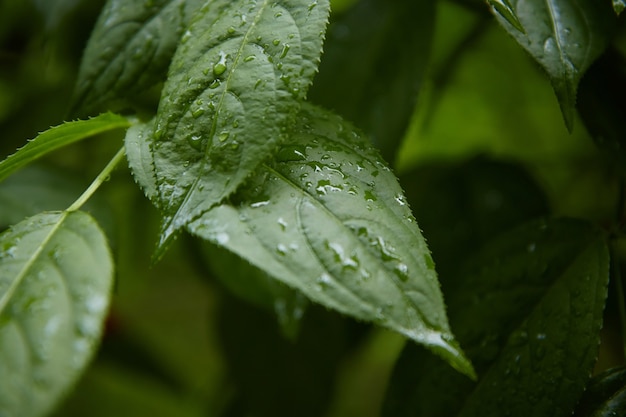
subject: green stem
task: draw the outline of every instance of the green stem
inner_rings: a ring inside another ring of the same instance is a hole
[[[109,162],[105,167],[78,199],[68,208],[67,207],[66,212],[70,212],[78,210],[82,207],[93,194],[104,182],[108,180],[112,172],[120,162],[124,159],[125,153],[125,148],[123,145],[122,147]]]

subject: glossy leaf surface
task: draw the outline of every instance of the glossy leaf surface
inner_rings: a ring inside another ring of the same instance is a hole
[[[610,40],[617,19],[608,2],[592,0],[517,0],[510,3],[513,7],[512,14],[525,30],[525,33],[511,23],[511,18],[507,18],[500,14],[496,15],[503,26],[533,57],[548,73],[559,101],[566,125],[571,130],[574,122],[577,86],[584,73],[594,61],[604,51]]]
[[[97,344],[108,305],[113,276],[112,260],[105,237],[93,219],[83,212],[52,212],[37,215],[23,221],[0,235],[0,376],[0,415],[32,417],[46,415],[75,382],[91,357]]]
[[[110,113],[106,113],[87,120],[81,120],[70,122],[51,128],[40,134],[15,153],[4,160],[0,162],[0,181],[1,181],[15,171],[28,164],[57,149],[97,134],[112,130],[123,128],[130,126],[129,120],[121,116]]]
[[[310,95],[311,100],[335,111],[365,131],[388,162],[394,162],[397,149],[403,138],[409,123],[429,59],[435,20],[435,2],[428,0],[402,1],[397,0],[367,0],[359,2],[330,25],[323,58]]]
[[[109,0],[102,11],[85,50],[78,77],[74,101],[74,109],[81,114],[96,109],[101,105],[116,100],[124,99],[141,92],[164,79],[171,60],[181,36],[193,15],[203,2],[199,0]]]
[[[298,124],[288,142],[280,150],[273,165],[263,165],[251,180],[226,204],[214,208],[188,227],[191,232],[228,249],[319,303],[362,320],[371,321],[400,332],[409,338],[428,347],[462,372],[472,374],[472,368],[463,355],[449,330],[443,301],[430,253],[395,177],[366,139],[340,118],[320,109],[306,105],[298,117]]]
[[[459,272],[448,301],[451,325],[475,366],[479,377],[477,385],[463,379],[439,362],[428,361],[424,351],[408,345],[397,364],[387,397],[384,416],[499,416],[503,410],[509,410],[511,416],[569,416],[583,390],[595,362],[608,279],[608,252],[602,235],[584,222],[566,220],[534,221],[493,240],[476,255]]]
[[[215,0],[207,3],[182,39],[173,61],[156,119],[153,148],[159,197],[165,218],[160,246],[162,250],[172,234],[232,194],[263,160],[267,159],[284,138],[285,130],[293,121],[299,107],[298,100],[304,97],[318,64],[329,8],[328,1],[285,0],[281,1],[235,1]]]

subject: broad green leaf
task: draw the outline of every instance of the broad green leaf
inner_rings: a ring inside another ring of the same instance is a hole
[[[131,125],[129,120],[121,116],[110,113],[105,113],[87,120],[81,120],[70,122],[51,128],[41,133],[34,139],[29,142],[15,153],[4,160],[0,162],[0,182],[15,171],[41,157],[55,150],[97,134],[112,130],[126,128]]]
[[[448,300],[450,324],[475,366],[479,377],[477,385],[461,378],[440,362],[428,361],[425,352],[413,346],[407,346],[396,366],[387,396],[383,416],[501,416],[504,409],[512,416],[569,416],[583,390],[595,362],[608,280],[608,252],[602,234],[584,222],[569,220],[541,220],[526,224],[495,239],[477,253],[459,272]]]
[[[620,15],[626,7],[626,2],[623,0],[613,0],[612,2],[614,10],[617,15]]]
[[[402,1],[398,0],[365,0],[359,2],[344,15],[330,24],[323,58],[310,94],[311,100],[335,111],[361,128],[368,134],[387,161],[393,162],[411,118],[429,59],[435,21],[435,2],[431,0]]]
[[[287,127],[292,124],[299,107],[298,99],[303,99],[317,67],[329,9],[328,0],[234,1],[217,0],[206,3],[195,21],[184,35],[174,58],[164,90],[156,120],[153,148],[159,196],[165,219],[159,248],[162,252],[175,231],[189,223],[233,193],[261,162],[268,158],[284,139]]]
[[[76,113],[85,114],[113,101],[125,99],[142,92],[165,79],[166,72],[181,36],[195,12],[202,4],[203,0],[109,0],[101,13],[85,50],[78,76],[73,107]]]
[[[338,117],[309,105],[304,104],[291,138],[277,153],[275,164],[264,164],[231,200],[211,210],[187,227],[191,232],[234,252],[279,280],[299,290],[314,301],[359,319],[374,322],[397,331],[432,350],[462,372],[471,374],[472,370],[449,330],[443,300],[429,251],[394,175],[367,141],[348,124]]]
[[[591,379],[573,415],[576,417],[607,417],[622,416],[626,407],[626,370],[623,366],[605,371]]]
[[[584,73],[594,61],[604,51],[610,40],[616,21],[615,15],[607,1],[587,0],[516,0],[511,3],[513,5],[512,16],[516,16],[525,33],[500,14],[495,15],[502,25],[533,57],[548,73],[560,104],[565,123],[571,132],[574,123],[577,86]]]
[[[29,417],[42,416],[48,413],[77,380],[93,353],[101,333],[102,323],[107,311],[113,276],[112,259],[105,237],[93,218],[82,212],[51,212],[36,215],[14,226],[0,235],[0,376],[0,415]]]

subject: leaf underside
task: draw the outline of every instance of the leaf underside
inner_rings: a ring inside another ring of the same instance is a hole
[[[47,415],[56,403],[75,382],[93,353],[100,336],[103,322],[108,306],[113,274],[112,258],[104,235],[93,219],[83,212],[53,212],[39,214],[19,223],[0,235],[0,376],[0,415],[31,417]]]
[[[226,203],[212,209],[188,226],[190,232],[228,249],[317,302],[362,320],[371,321],[399,332],[432,350],[462,372],[471,375],[472,369],[460,350],[448,328],[444,305],[430,253],[409,209],[395,177],[366,139],[340,118],[315,107],[304,104],[295,130],[277,154],[275,163],[262,165],[251,179]]]
[[[236,1],[216,0],[206,3],[195,21],[183,36],[171,66],[168,80],[165,85],[155,123],[153,151],[160,205],[164,212],[164,223],[159,247],[162,251],[174,233],[233,193],[261,162],[269,157],[284,138],[287,127],[292,124],[299,107],[299,100],[304,97],[318,64],[329,8],[328,1],[283,0],[279,1]]]
[[[495,15],[506,30],[548,73],[560,104],[566,126],[571,131],[574,122],[577,87],[580,80],[588,68],[602,53],[610,41],[616,22],[616,17],[608,2],[593,0],[512,0],[513,9],[512,13],[525,31],[524,32],[511,23],[512,18],[499,13]]]

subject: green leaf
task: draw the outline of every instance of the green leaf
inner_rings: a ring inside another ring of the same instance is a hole
[[[110,113],[105,113],[96,117],[85,120],[81,120],[70,122],[51,128],[41,133],[34,139],[29,142],[15,153],[4,160],[0,162],[0,182],[15,171],[41,157],[55,150],[97,134],[116,129],[126,128],[131,125],[129,120],[121,116]]]
[[[41,213],[23,221],[0,235],[0,373],[2,377],[0,384],[0,415],[32,417],[46,415],[75,382],[91,357],[97,344],[108,305],[113,276],[112,259],[105,237],[93,219],[83,212]]]
[[[47,29],[53,29],[59,26],[59,25],[68,14],[80,4],[81,0],[32,0],[35,5],[43,15]]]
[[[448,301],[451,326],[476,368],[479,378],[477,385],[461,378],[440,362],[428,361],[424,351],[408,345],[396,366],[387,396],[383,416],[500,416],[504,409],[512,416],[569,416],[583,390],[595,362],[608,280],[608,251],[602,233],[584,222],[569,220],[540,220],[526,224],[495,239],[477,253],[458,273]]]
[[[623,0],[613,0],[612,2],[614,10],[617,15],[620,15],[626,7],[626,2]]]
[[[622,367],[618,367],[606,371],[596,376],[590,381],[580,402],[574,414],[575,417],[609,417],[622,415],[626,407],[626,368]]]
[[[137,184],[141,187],[145,194],[154,204],[158,204],[157,193],[157,187],[154,164],[151,148],[150,134],[153,128],[153,122],[145,124],[140,123],[132,126],[127,130],[125,138],[125,144],[126,154],[130,169]]]
[[[432,350],[462,372],[471,375],[473,371],[450,332],[432,258],[395,177],[366,139],[340,118],[310,105],[304,104],[291,138],[280,150],[273,165],[264,164],[228,204],[217,206],[189,225],[188,229],[193,233],[229,249],[286,284],[299,290],[314,301],[362,320],[372,321],[397,331]]]
[[[516,29],[522,33],[526,35],[526,32],[515,13],[512,6],[508,0],[487,0],[488,4],[493,7],[494,10]]]
[[[410,120],[429,58],[434,29],[435,13],[435,2],[428,0],[407,1],[389,0],[363,0],[329,26],[323,61],[310,93],[311,100],[335,111],[361,128],[368,134],[387,161],[393,162]]]
[[[101,13],[86,47],[79,72],[72,108],[81,113],[87,113],[113,101],[127,98],[142,92],[165,79],[166,72],[181,36],[195,12],[202,4],[203,0],[109,0]]]
[[[563,116],[568,129],[572,130],[574,120],[577,88],[579,82],[587,69],[604,50],[609,43],[617,19],[608,2],[593,0],[515,0],[512,15],[517,17],[521,26],[525,29],[525,33],[500,14],[496,15],[501,24],[533,57],[548,73],[560,104]]]
[[[328,0],[234,1],[217,0],[207,3],[184,36],[173,60],[168,80],[165,86],[156,120],[153,147],[159,195],[165,218],[159,249],[163,250],[175,231],[189,223],[233,193],[261,162],[269,157],[284,139],[286,130],[293,122],[299,107],[298,100],[304,98],[318,63],[329,9]]]

